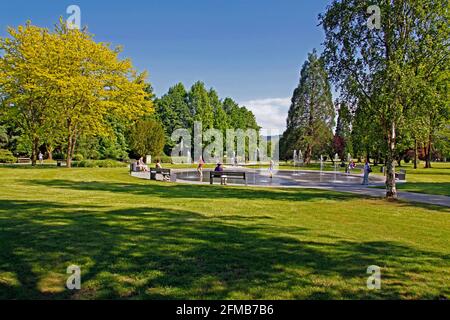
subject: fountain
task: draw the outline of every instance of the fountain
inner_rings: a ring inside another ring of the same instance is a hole
[[[187,150],[187,162],[188,164],[192,164],[191,151],[189,150]]]
[[[293,153],[293,160],[295,169],[294,170],[294,174],[292,175],[297,176],[299,175],[297,171],[298,159],[298,155],[297,150],[294,150]],[[300,153],[302,152],[300,151],[299,151]]]
[[[338,167],[337,169],[338,165],[339,157],[337,153],[336,153],[334,157],[334,182],[337,182],[337,175]]]
[[[304,165],[304,160],[301,150],[298,151],[297,159],[298,157],[298,161],[301,167],[302,166]]]
[[[323,157],[324,156],[320,155],[320,174],[324,173],[323,172]]]

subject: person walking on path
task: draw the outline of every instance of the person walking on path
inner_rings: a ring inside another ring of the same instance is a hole
[[[366,161],[364,166],[364,170],[363,185],[368,185],[369,183],[369,175],[372,170],[371,169],[370,165],[368,161]]]
[[[41,165],[43,164],[43,156],[42,152],[39,152],[38,158]]]

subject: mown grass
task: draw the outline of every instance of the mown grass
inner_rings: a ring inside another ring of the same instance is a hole
[[[431,168],[425,169],[423,163],[419,164],[418,168],[414,170],[412,163],[406,164],[402,163],[401,167],[397,166],[396,170],[397,172],[402,169],[407,171],[407,183],[398,183],[397,188],[402,191],[415,192],[420,193],[440,195],[450,196],[450,163],[433,163]],[[280,163],[279,169],[284,170],[320,170],[320,164],[313,161],[310,165],[298,167],[294,167],[289,163]],[[325,162],[323,168],[324,171],[334,171],[335,169],[334,165],[330,162]],[[372,174],[379,175],[384,175],[380,172],[381,166],[372,166],[373,172]],[[262,166],[248,166],[252,168],[268,168],[267,164]],[[341,168],[338,164],[337,169],[341,172],[345,172],[345,168]],[[363,173],[358,168],[352,172],[355,173]],[[357,164],[360,168],[363,164]],[[377,187],[381,189],[385,187]]]
[[[450,163],[433,163],[431,168],[427,169],[423,168],[423,163],[415,170],[411,164],[402,165],[398,170],[403,169],[407,172],[406,179],[407,177],[407,182],[397,184],[398,190],[403,191],[449,196],[450,196]]]
[[[308,299],[419,299],[450,298],[450,210],[445,208],[357,197],[353,195],[317,190],[295,189],[274,189],[188,185],[143,181],[128,177],[127,169],[51,168],[32,169],[22,168],[0,168],[0,299]],[[66,268],[73,264],[80,266],[82,274],[81,291],[65,290]],[[382,288],[378,292],[366,289],[367,268],[370,264],[382,267]]]

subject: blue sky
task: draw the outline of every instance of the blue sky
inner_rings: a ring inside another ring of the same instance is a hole
[[[66,8],[73,3],[81,8],[82,25],[87,25],[96,40],[124,46],[123,56],[131,58],[137,70],[149,70],[151,82],[157,95],[165,93],[169,87],[180,81],[189,86],[197,80],[203,80],[208,87],[214,87],[222,98],[228,96],[249,107],[256,115],[258,121],[264,128],[284,128],[290,98],[294,89],[298,83],[299,71],[309,51],[320,46],[323,40],[323,32],[317,21],[318,14],[324,11],[330,0],[199,0],[187,1],[177,0],[139,1],[135,0],[121,1],[60,1],[53,0],[31,1],[2,1],[0,5],[0,16],[1,36],[6,36],[6,26],[17,26],[29,19],[36,25],[50,27],[58,21],[59,16],[67,17]]]

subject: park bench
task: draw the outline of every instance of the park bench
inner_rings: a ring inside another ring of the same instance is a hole
[[[31,158],[24,157],[20,157],[17,159],[17,163],[22,164],[26,164],[31,163]]]
[[[211,171],[210,174],[210,184],[212,185],[214,182],[214,178],[220,178],[222,183],[224,183],[225,182],[227,178],[239,179],[243,179],[245,181],[245,185],[247,185],[247,183],[246,172],[242,171],[221,171],[223,172],[217,171]]]
[[[57,162],[57,167],[62,167],[64,164],[64,166],[68,164],[67,163],[66,160],[58,159],[60,160],[56,160]]]
[[[150,179],[152,180],[156,180],[156,176],[157,174],[161,174],[163,178],[164,181],[174,181],[175,176],[171,174],[171,169],[161,168],[151,168],[150,171]]]
[[[402,170],[404,169],[401,170],[397,173],[395,173],[395,178],[401,181],[406,181],[406,170]]]

